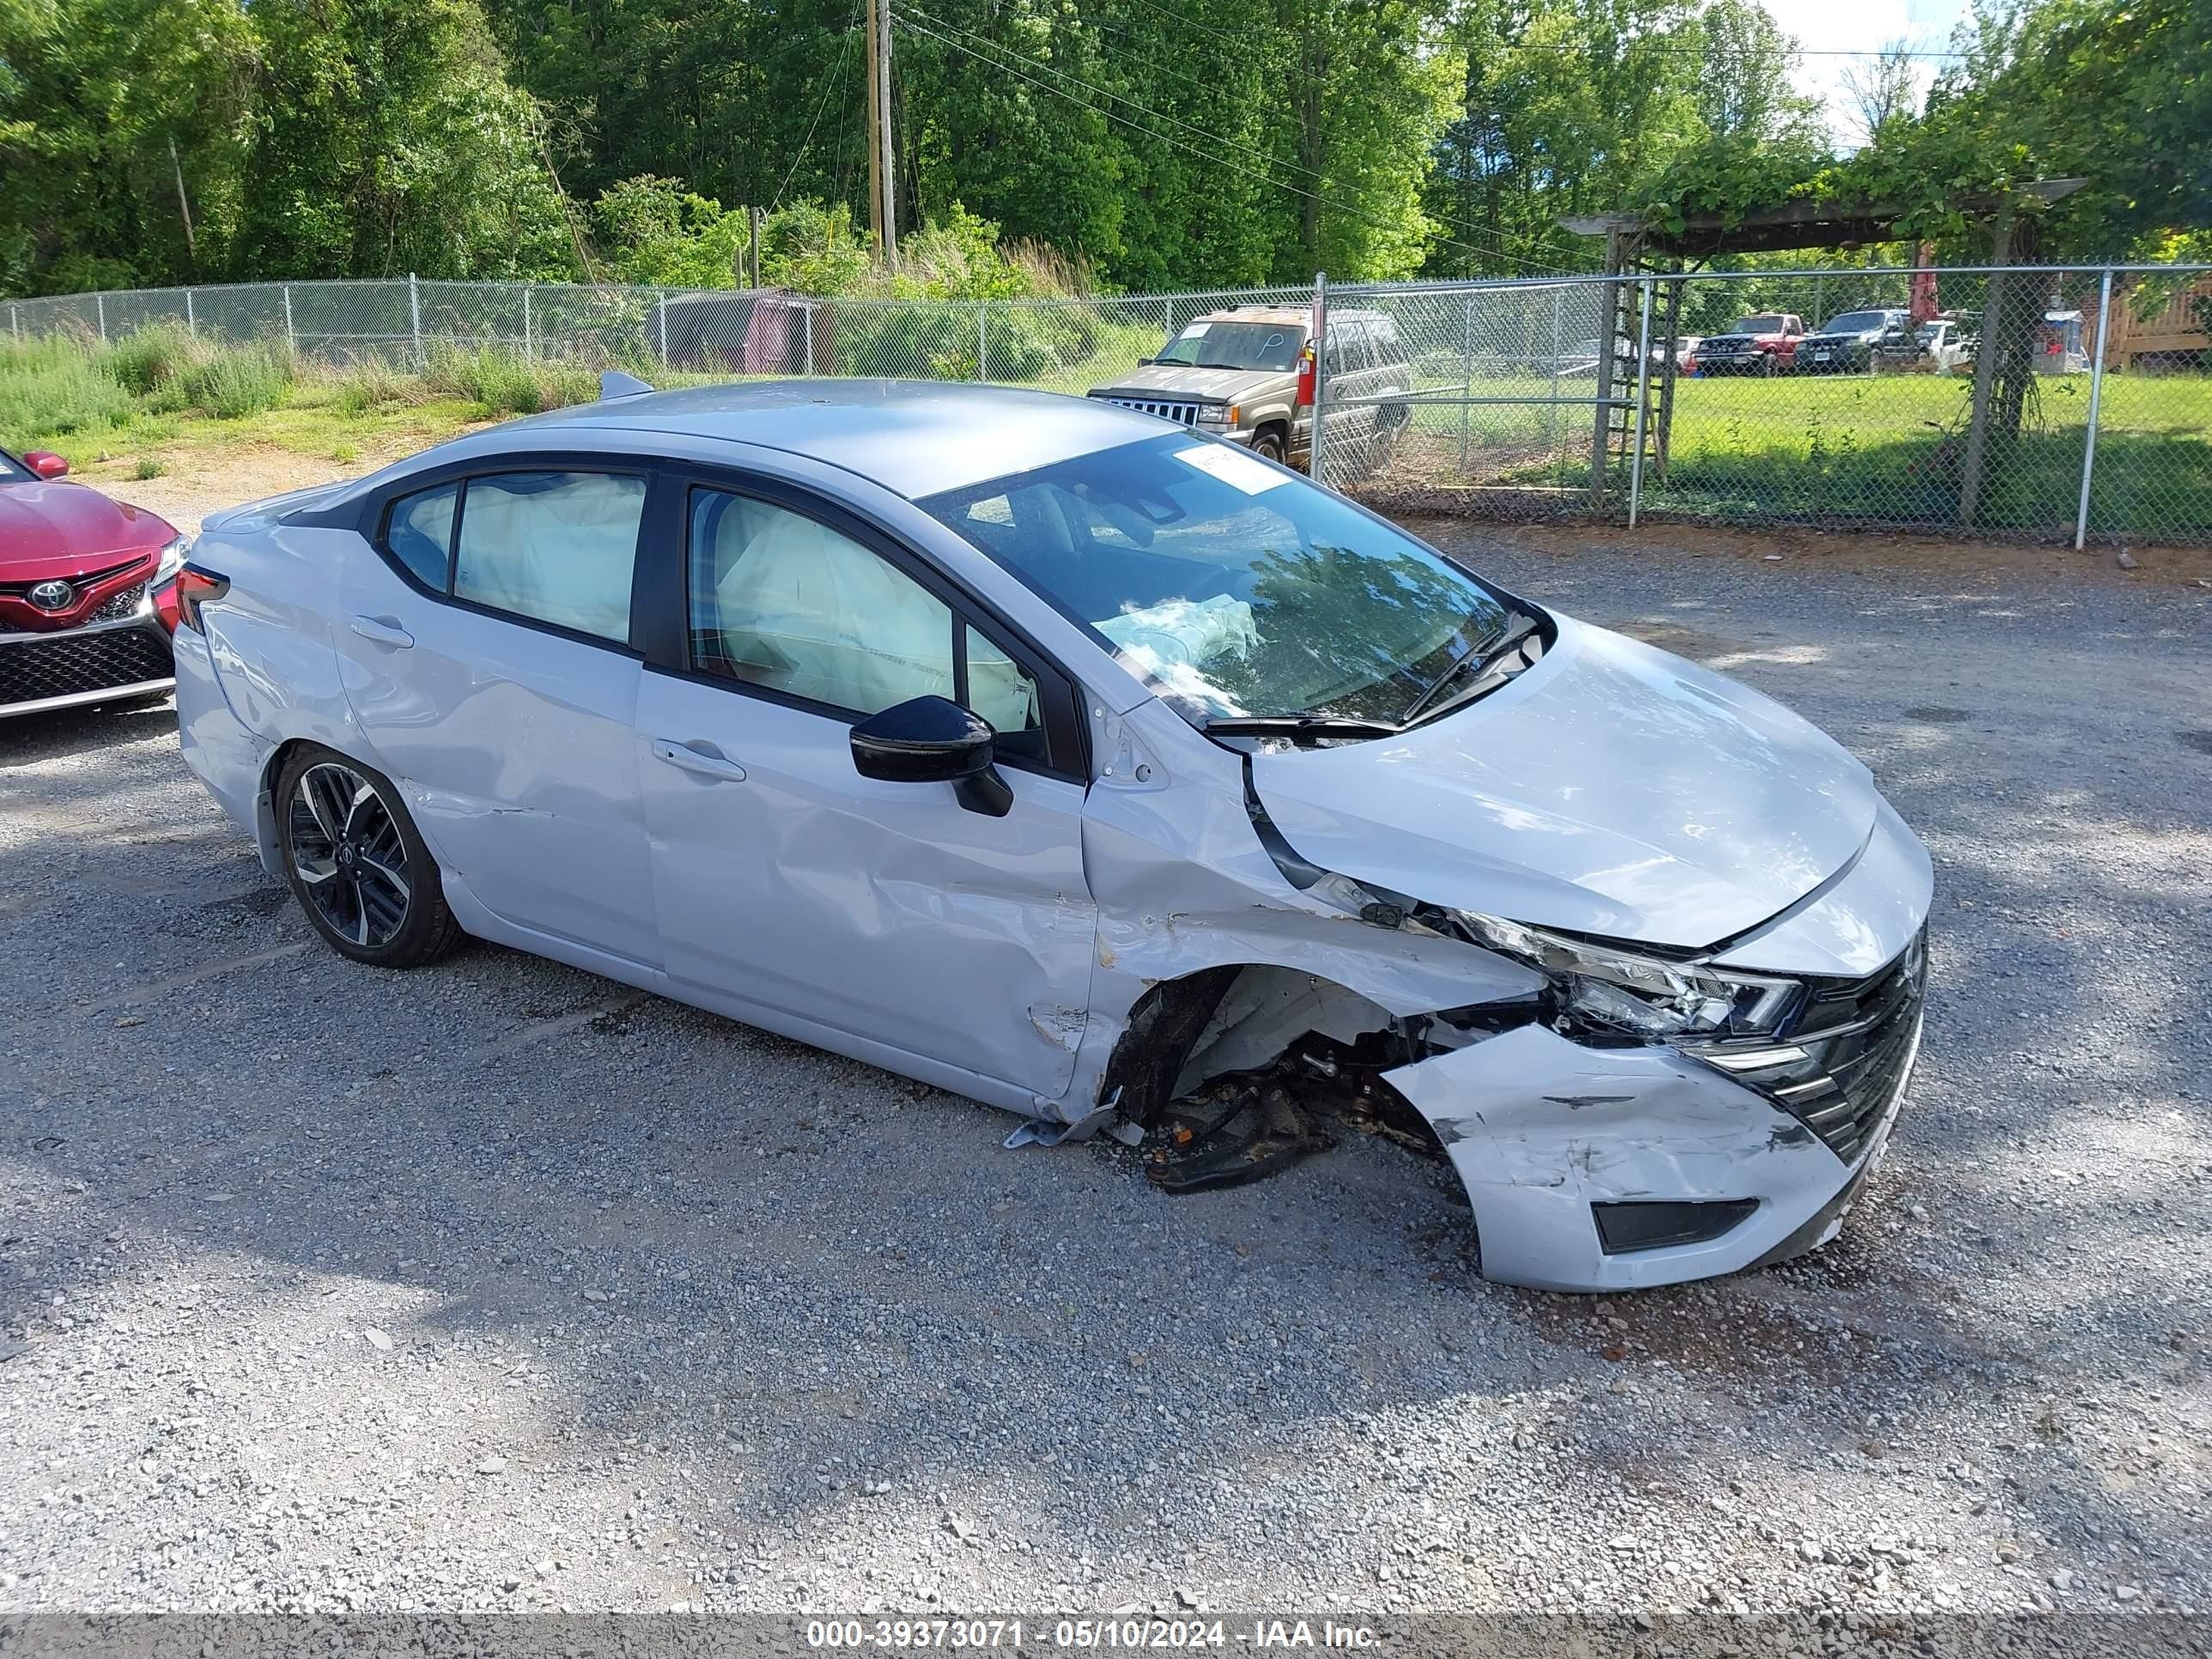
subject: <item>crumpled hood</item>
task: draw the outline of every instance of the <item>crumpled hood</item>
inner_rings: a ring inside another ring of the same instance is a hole
[[[1270,382],[1291,382],[1296,371],[1205,368],[1173,365],[1155,365],[1141,368],[1108,386],[1094,388],[1091,396],[1160,398],[1170,397],[1225,401],[1251,395]]]
[[[1557,615],[1559,641],[1540,663],[1485,700],[1400,736],[1342,746],[1255,754],[1251,771],[1257,796],[1291,848],[1309,861],[1419,900],[1551,927],[1657,945],[1702,948],[1748,930],[1812,891],[1866,845],[1881,801],[1866,768],[1825,734],[1762,694],[1664,652]]]
[[[0,483],[0,581],[16,583],[74,575],[161,546],[175,535],[173,529],[155,514],[112,500],[90,486],[61,482],[15,483]]]

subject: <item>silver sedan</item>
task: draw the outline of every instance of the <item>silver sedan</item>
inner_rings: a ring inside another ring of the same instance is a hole
[[[1666,1284],[1786,1257],[1830,1237],[1883,1150],[1918,1046],[1930,862],[1858,762],[1779,704],[1729,679],[1509,593],[1337,495],[1236,446],[1097,401],[976,387],[866,381],[759,383],[657,393],[612,375],[601,401],[470,435],[371,476],[214,517],[176,579],[178,710],[185,757],[336,951],[385,968],[425,963],[467,934],[544,955],[925,1080],[1020,1115],[1015,1142],[1115,1135],[1146,1145],[1158,1184],[1183,1193],[1262,1176],[1324,1146],[1345,1121],[1449,1159],[1466,1185],[1491,1278],[1570,1290]]]

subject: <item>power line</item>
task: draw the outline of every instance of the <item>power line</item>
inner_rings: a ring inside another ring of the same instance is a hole
[[[1936,61],[1968,58],[1974,54],[1962,50],[1916,50],[1893,52],[1881,49],[1813,49],[1791,46],[1784,55],[1803,58],[1885,58]],[[1710,59],[1722,55],[1710,47],[1678,41],[1632,38],[1617,43],[1624,53],[1632,51],[1682,55]],[[1503,44],[1502,52],[1561,52],[1589,56],[1592,48],[1588,42],[1525,41]]]
[[[1203,92],[1219,92],[1219,83],[1205,82],[1156,61],[1148,55],[1132,51],[1125,55],[1117,48],[1109,48],[1103,40],[1096,43],[1103,55],[1121,64],[1138,66],[1173,78]],[[1522,257],[1512,252],[1504,243],[1515,234],[1504,231],[1494,223],[1480,225],[1431,210],[1424,210],[1444,223],[1492,240],[1496,245],[1490,250],[1504,258],[1516,259]],[[1577,251],[1573,246],[1550,231],[1530,234],[1523,232],[1518,239],[1532,246],[1572,254]],[[1322,176],[1294,162],[1239,145],[1274,165],[1297,171],[1319,182],[1326,182]],[[1092,18],[1082,20],[1086,27],[1109,30],[1119,35],[1127,32],[1122,27]],[[972,39],[986,39],[963,29]],[[1161,112],[1162,118],[1174,119]],[[1011,52],[1011,48],[1001,47],[998,49]]]
[[[932,22],[982,43],[1000,57],[995,58],[911,20],[921,9],[908,1],[900,14],[908,26],[966,55],[1123,125],[1275,189],[1284,189],[1383,228],[1399,229],[1398,225],[1297,185],[1239,166],[1217,152],[1204,150],[1086,100],[1014,67],[1015,62],[1042,70],[1160,121],[1164,121],[1222,147],[1242,151],[1271,167],[1298,173],[1322,183],[1322,176],[1313,170],[1263,152],[1094,85],[1066,71],[1024,57],[1012,49],[927,13],[920,13]],[[1486,247],[1447,236],[1447,243],[1470,252],[1494,256],[1552,274],[1571,274],[1566,269],[1518,256],[1498,241]],[[1474,234],[1494,237],[1498,234],[1448,218],[1444,222]]]
[[[842,33],[838,55],[830,76],[825,83],[811,121],[789,171],[771,204],[771,210],[779,206],[808,152],[831,93],[842,82],[842,69],[850,47],[853,28],[857,22],[859,15],[857,9]]]
[[[1188,28],[1193,29],[1240,46],[1254,45],[1254,35],[1225,30],[1200,21],[1154,0],[1135,0],[1138,3]]]

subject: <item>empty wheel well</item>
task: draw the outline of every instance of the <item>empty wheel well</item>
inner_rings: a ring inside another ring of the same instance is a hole
[[[1124,1115],[1149,1127],[1171,1102],[1215,1075],[1259,1071],[1300,1056],[1333,1066],[1337,1060],[1370,1078],[1396,1065],[1410,1063],[1459,1043],[1429,1015],[1398,1018],[1365,995],[1318,975],[1270,963],[1221,965],[1152,986],[1138,1000],[1105,1069],[1100,1099],[1116,1102]]]

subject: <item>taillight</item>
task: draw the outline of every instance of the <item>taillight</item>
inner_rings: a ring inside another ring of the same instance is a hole
[[[220,599],[228,591],[229,580],[222,576],[187,563],[170,582],[155,591],[154,599],[157,615],[172,633],[179,623],[198,633],[205,633],[198,608],[204,603]]]
[[[1296,396],[1296,403],[1298,407],[1311,407],[1315,403],[1315,354],[1312,347],[1309,346],[1300,352],[1297,360]]]

